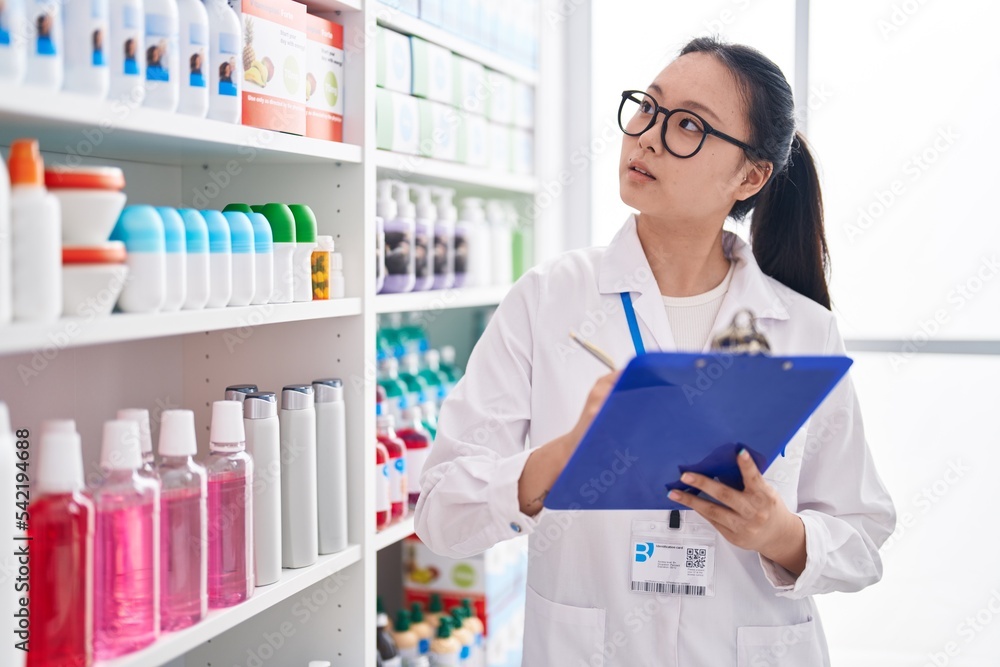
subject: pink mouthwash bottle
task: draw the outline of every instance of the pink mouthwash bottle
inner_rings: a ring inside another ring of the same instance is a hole
[[[197,453],[194,413],[189,410],[166,410],[162,412],[158,448],[161,460],[157,470],[162,485],[161,506],[161,631],[174,631],[190,626],[200,621],[207,613],[207,474],[205,469],[191,458]]]
[[[211,608],[230,607],[251,597],[255,585],[253,555],[252,502],[253,460],[245,450],[245,436],[242,403],[235,401],[217,401],[213,403],[210,437],[210,455],[208,463],[208,545],[209,549],[208,572],[208,601]]]
[[[159,518],[160,486],[158,481],[139,473],[143,463],[138,422],[115,419],[104,424],[101,460],[104,476],[91,491],[96,513],[94,597],[94,638],[95,658],[100,661],[130,653],[153,643],[159,634]]]

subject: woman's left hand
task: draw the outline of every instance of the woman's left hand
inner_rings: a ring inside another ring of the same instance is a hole
[[[745,449],[736,457],[744,481],[744,490],[740,491],[700,474],[688,472],[682,476],[681,481],[702,491],[718,501],[721,505],[689,493],[673,490],[669,495],[671,500],[686,505],[710,522],[729,542],[738,547],[758,552],[798,576],[806,566],[805,530],[800,518],[789,510],[776,490],[763,477],[754,461]]]

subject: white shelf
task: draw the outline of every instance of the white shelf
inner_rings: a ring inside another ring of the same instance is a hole
[[[423,20],[387,6],[381,3],[375,3],[375,13],[378,23],[393,30],[418,37],[446,48],[457,54],[482,64],[489,68],[508,75],[534,86],[538,84],[539,76],[537,71],[514,62],[496,53],[478,45],[469,42],[461,37],[429,24]]]
[[[331,575],[336,573],[360,561],[363,552],[359,545],[352,545],[339,553],[321,557],[314,566],[293,570],[283,570],[279,581],[268,586],[256,588],[252,597],[245,602],[230,608],[211,611],[203,621],[189,628],[173,633],[166,634],[146,649],[113,660],[96,663],[96,667],[146,667],[163,664],[183,655],[194,648]]]
[[[375,297],[375,313],[438,311],[459,308],[493,306],[498,305],[510,289],[509,285],[502,287],[470,288],[460,288],[398,294],[380,294]]]
[[[145,339],[269,324],[359,315],[362,310],[360,298],[343,298],[329,301],[263,305],[150,314],[112,314],[107,316],[90,318],[64,318],[53,324],[16,323],[0,328],[0,354],[11,354],[53,347],[60,349],[115,342]]]
[[[415,532],[414,525],[414,517],[411,515],[399,522],[390,526],[376,534],[374,541],[376,551],[379,551],[403,540]]]
[[[489,192],[533,194],[538,190],[538,180],[532,176],[498,172],[479,167],[383,150],[377,150],[376,155],[376,165],[383,173],[379,173],[379,178],[391,177],[407,181],[449,185],[465,185]]]
[[[199,118],[142,107],[131,107],[117,101],[105,100],[69,93],[47,91],[29,86],[0,84],[0,144],[7,145],[14,139],[22,137],[39,137],[42,150],[68,154],[163,164],[196,164],[215,159],[234,159],[241,163],[307,163],[332,161],[344,163],[361,163],[361,146],[285,134],[252,127]]]
[[[360,11],[362,7],[362,0],[304,0],[310,13],[320,14],[327,12]]]

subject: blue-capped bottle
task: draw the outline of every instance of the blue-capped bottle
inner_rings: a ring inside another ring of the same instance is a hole
[[[208,226],[200,212],[194,209],[181,209],[179,213],[184,223],[185,232],[186,290],[183,308],[187,310],[196,310],[203,309],[209,300],[210,292],[210,263]]]
[[[245,306],[250,304],[255,294],[254,232],[252,224],[249,218],[245,213],[237,211],[223,211],[230,228],[232,260],[231,264],[232,276],[232,293],[228,306]]]
[[[186,277],[186,233],[184,221],[176,209],[168,207],[157,207],[157,211],[160,215],[164,225],[166,258],[165,262],[167,279],[165,287],[166,291],[164,302],[160,310],[166,312],[171,312],[180,310],[184,304],[186,297],[187,282]]]
[[[166,295],[166,265],[165,236],[163,220],[155,208],[147,205],[127,206],[122,212],[109,240],[125,242],[127,255],[128,277],[118,301],[119,310],[128,313],[156,313],[162,308]]]
[[[229,304],[232,294],[232,262],[230,226],[224,215],[218,211],[205,210],[200,212],[207,223],[209,240],[210,294],[206,307],[211,308],[225,307]]]

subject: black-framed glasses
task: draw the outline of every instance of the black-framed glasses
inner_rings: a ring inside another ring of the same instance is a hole
[[[618,117],[620,129],[628,136],[640,136],[655,125],[660,114],[665,117],[660,130],[662,144],[668,152],[679,158],[689,158],[695,155],[702,147],[708,135],[713,135],[741,148],[752,157],[758,152],[751,146],[733,137],[715,129],[697,113],[684,109],[669,110],[662,106],[650,94],[637,90],[624,90],[622,96]]]

